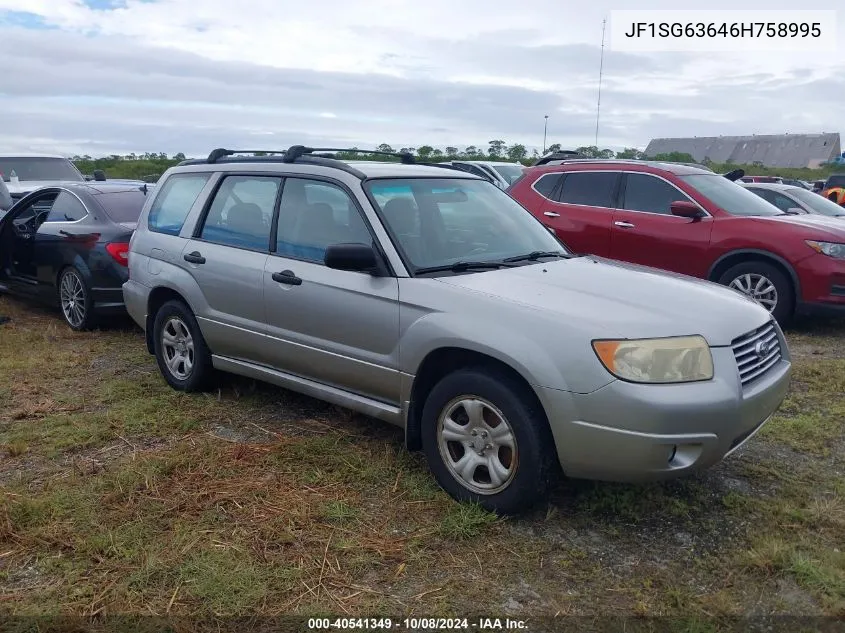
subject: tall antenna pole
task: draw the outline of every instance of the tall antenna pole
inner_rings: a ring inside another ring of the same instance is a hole
[[[606,18],[602,21],[602,30],[601,51],[599,77],[597,107],[596,121],[595,144],[598,148],[599,125],[600,117],[601,92],[603,69],[603,60],[605,44]]]

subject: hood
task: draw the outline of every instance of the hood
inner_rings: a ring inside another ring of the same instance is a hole
[[[842,240],[845,240],[845,226],[842,217],[837,217],[827,216],[820,214],[811,213],[809,214],[762,217],[755,218],[763,221],[785,223],[792,225],[796,225],[808,229],[825,232],[835,236]]]
[[[768,312],[757,303],[738,292],[716,284],[669,272],[592,257],[580,257],[481,273],[439,278],[441,282],[556,315],[562,328],[568,322],[595,333],[593,337],[642,338],[702,334],[711,346],[728,346],[737,337],[761,326],[771,318]]]

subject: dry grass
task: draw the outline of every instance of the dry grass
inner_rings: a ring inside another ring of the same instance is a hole
[[[781,414],[740,455],[695,478],[651,486],[621,486],[580,482],[562,483],[549,506],[524,519],[501,520],[473,506],[459,506],[438,489],[420,456],[405,453],[398,430],[279,389],[230,378],[212,395],[183,395],[166,388],[137,331],[126,323],[89,335],[71,332],[51,313],[0,297],[0,311],[15,319],[0,330],[0,612],[10,615],[129,614],[202,617],[244,615],[548,614],[684,616],[692,630],[708,630],[713,617],[743,614],[845,615],[845,422],[845,327],[808,325],[789,335],[796,355],[796,382]]]

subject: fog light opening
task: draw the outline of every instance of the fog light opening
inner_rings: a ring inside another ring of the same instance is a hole
[[[671,449],[671,452],[667,461],[670,463],[673,461],[676,455],[677,451],[677,445],[673,445]]]

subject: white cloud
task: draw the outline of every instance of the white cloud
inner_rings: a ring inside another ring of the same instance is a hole
[[[542,143],[543,114],[549,114],[549,141],[574,146],[593,142],[601,21],[614,6],[606,2],[578,5],[552,0],[521,3],[480,0],[317,0],[128,0],[109,10],[93,9],[81,0],[0,0],[0,55],[4,61],[4,85],[0,87],[0,117],[6,122],[0,140],[7,148],[34,141],[81,151],[203,151],[222,144],[220,137],[258,136],[291,144],[309,138],[332,144],[459,145],[499,138],[532,146]],[[651,136],[781,132],[836,129],[845,73],[843,56],[787,55],[636,55],[606,52],[600,145],[645,145]],[[46,38],[44,31],[1,26],[6,11],[31,13],[53,29]],[[745,2],[743,8],[777,9],[777,0]],[[644,2],[642,8],[673,8],[676,2]],[[734,2],[715,0],[709,8],[732,9]],[[845,41],[845,22],[838,25]]]

